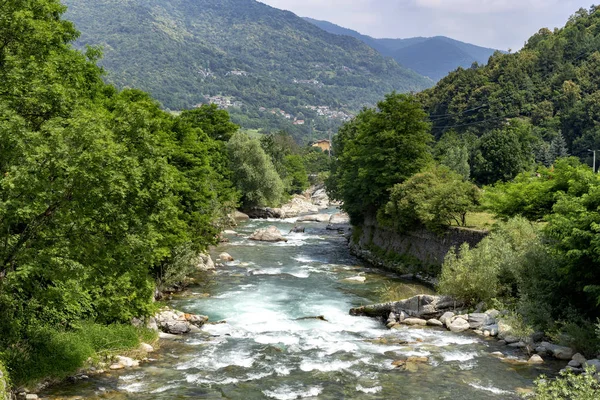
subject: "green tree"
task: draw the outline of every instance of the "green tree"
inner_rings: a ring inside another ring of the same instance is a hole
[[[426,115],[418,102],[411,96],[393,93],[379,103],[377,109],[365,109],[353,120],[345,125],[334,138],[333,151],[337,157],[333,164],[331,176],[328,181],[328,189],[333,198],[343,201],[343,209],[349,213],[354,224],[360,224],[366,214],[375,214],[379,208],[385,205],[389,199],[389,190],[396,184],[401,183],[430,163],[431,157],[428,146],[432,139],[428,131],[430,125],[425,121]]]
[[[466,214],[477,204],[479,196],[479,189],[469,182],[464,181],[460,175],[444,166],[434,166],[421,173],[416,174],[401,184],[397,184],[392,188],[390,200],[378,215],[381,224],[391,224],[401,230],[407,230],[419,225],[423,225],[430,230],[438,232],[442,231],[454,222],[462,226],[466,225]]]
[[[301,193],[308,188],[309,183],[308,180],[308,175],[304,166],[303,160],[300,155],[292,154],[284,157],[285,175],[283,179],[286,190],[289,194],[297,194]]]
[[[270,159],[263,150],[258,140],[249,138],[246,134],[238,132],[232,137],[227,145],[231,162],[231,168],[233,171],[233,180],[237,188],[242,195],[242,202],[245,207],[275,205],[281,202],[284,190],[284,185]]]
[[[477,182],[484,184],[490,184],[499,181],[507,181],[512,179],[520,173],[530,168],[533,164],[533,158],[531,130],[531,126],[519,121],[512,121],[509,125],[503,129],[497,129],[483,135],[479,141],[473,171],[473,176]]]

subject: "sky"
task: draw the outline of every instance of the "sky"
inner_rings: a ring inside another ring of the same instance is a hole
[[[405,38],[419,36],[427,37],[441,35],[482,46],[503,50],[511,49],[515,51],[521,48],[527,39],[541,28],[546,27],[551,29],[564,26],[569,17],[580,8],[589,8],[595,0],[354,0],[259,0],[274,7],[291,11],[300,16],[329,21],[341,26],[375,37]]]

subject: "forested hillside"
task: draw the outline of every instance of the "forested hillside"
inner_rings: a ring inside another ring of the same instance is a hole
[[[507,147],[506,152],[525,159],[515,161],[522,168],[529,163],[529,154],[533,154],[536,161],[549,165],[555,155],[565,151],[581,158],[591,166],[591,154],[587,149],[600,149],[600,132],[598,128],[600,98],[598,90],[600,86],[600,15],[594,8],[590,11],[581,9],[571,18],[564,28],[553,31],[544,28],[530,38],[522,50],[514,54],[497,54],[491,58],[489,65],[457,70],[442,80],[436,87],[419,94],[433,125],[432,132],[438,140],[451,131],[459,134],[471,150],[471,164],[477,163],[478,154],[472,145],[478,136],[486,143],[484,147],[503,140]],[[489,170],[498,169],[498,164],[490,163]],[[485,178],[485,183],[494,180]]]
[[[486,64],[489,58],[496,50],[461,42],[444,36],[430,37],[418,37],[402,39],[380,39],[361,34],[353,30],[341,27],[326,21],[321,21],[309,18],[304,18],[308,21],[331,33],[357,38],[386,56],[394,58],[398,63],[436,81],[440,80],[450,72],[459,67],[468,68],[474,63]]]
[[[247,128],[288,129],[297,139],[306,138],[313,129],[324,132],[334,128],[364,106],[373,104],[386,93],[394,90],[402,92],[422,90],[433,83],[427,79],[398,65],[356,39],[329,34],[289,12],[279,10],[252,0],[195,1],[179,0],[122,1],[96,0],[65,0],[69,8],[66,17],[74,22],[82,33],[77,45],[97,45],[103,48],[104,55],[100,63],[106,69],[108,81],[120,87],[132,86],[148,91],[160,101],[164,107],[174,110],[189,108],[201,103],[212,102],[228,108],[236,122]]]

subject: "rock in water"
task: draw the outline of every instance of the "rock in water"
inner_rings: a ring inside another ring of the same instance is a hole
[[[468,321],[462,318],[453,317],[455,318],[448,326],[449,329],[453,332],[457,333],[469,330],[470,326]]]
[[[179,335],[197,331],[199,327],[203,326],[208,321],[208,317],[202,315],[188,314],[176,310],[164,309],[159,312],[155,317],[158,326],[161,331],[165,333]]]
[[[531,357],[528,361],[529,364],[543,364],[544,362],[544,360],[539,355],[535,354],[531,356]]]
[[[305,233],[305,227],[299,226],[294,226],[290,231],[289,233]]]
[[[219,255],[219,260],[220,260],[224,262],[230,262],[234,261],[234,258],[229,254],[224,252]]]
[[[455,310],[464,305],[460,302],[456,301],[452,298],[447,296],[419,295],[400,301],[365,306],[351,309],[350,312],[351,315],[362,315],[374,317],[386,317],[392,312],[399,316],[403,312],[410,316],[425,319],[438,318],[448,311]]]
[[[197,262],[197,269],[201,271],[210,271],[215,269],[215,265],[210,255],[202,253],[198,255]]]
[[[308,215],[297,218],[297,222],[329,222],[331,216],[328,214],[316,214],[312,215]]]
[[[274,226],[269,227],[264,229],[258,229],[250,236],[250,240],[258,241],[273,242],[278,242],[282,241],[287,242],[287,239],[283,237],[282,233]]]

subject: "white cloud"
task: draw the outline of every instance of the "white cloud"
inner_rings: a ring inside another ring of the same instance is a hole
[[[402,38],[418,36],[434,36],[441,35],[476,44],[505,50],[509,48],[515,50],[521,47],[529,37],[543,27],[554,28],[565,24],[569,16],[582,7],[588,8],[592,0],[260,0],[265,3],[278,8],[290,10],[299,15],[325,20],[376,37],[389,37]]]

